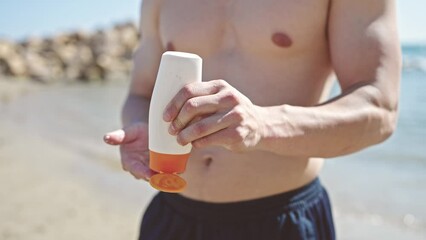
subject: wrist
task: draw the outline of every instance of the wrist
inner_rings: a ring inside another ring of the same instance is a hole
[[[271,107],[263,107],[257,106],[258,108],[258,141],[256,146],[256,150],[263,151],[270,151],[270,143],[272,139],[273,139],[275,134],[274,131],[274,124],[273,122],[276,115],[275,110],[276,112],[276,108],[275,106]]]
[[[292,128],[289,123],[290,123],[288,115],[288,105],[283,105],[281,106],[276,106],[266,107],[262,108],[263,113],[261,115],[262,117],[259,134],[260,136],[259,141],[257,145],[257,149],[263,151],[273,152],[277,152],[278,148],[282,153],[283,148],[287,147],[287,144],[283,144],[282,140],[289,137],[292,133]]]

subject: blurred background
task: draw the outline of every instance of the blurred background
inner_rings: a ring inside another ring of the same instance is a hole
[[[136,239],[140,218],[148,202],[155,192],[145,183],[137,181],[120,169],[118,149],[103,144],[102,136],[106,132],[120,127],[119,114],[127,89],[132,53],[138,39],[137,27],[140,4],[139,0],[84,0],[65,1],[43,0],[34,1],[16,0],[1,0],[0,5],[0,239]],[[321,177],[328,189],[333,203],[338,239],[426,239],[426,146],[425,142],[426,131],[426,61],[426,1],[400,0],[398,6],[400,36],[402,44],[404,66],[401,87],[400,117],[397,131],[387,142],[352,155],[328,160]],[[334,94],[339,93],[336,85]]]

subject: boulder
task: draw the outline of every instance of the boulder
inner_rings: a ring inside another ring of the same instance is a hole
[[[45,82],[57,81],[62,79],[75,80],[95,80],[109,78],[119,76],[128,75],[130,71],[132,62],[131,61],[134,48],[137,46],[139,37],[136,25],[132,22],[118,24],[108,29],[103,29],[92,32],[88,32],[83,30],[79,30],[69,33],[59,33],[56,35],[48,38],[30,37],[23,41],[16,43],[9,41],[0,39],[0,75],[22,77],[30,77],[37,80]]]

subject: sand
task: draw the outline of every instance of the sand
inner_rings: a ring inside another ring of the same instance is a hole
[[[102,86],[83,86],[66,88],[55,86],[45,87],[26,82],[14,83],[2,82],[0,86],[0,95],[3,100],[0,105],[0,239],[135,239],[141,214],[154,191],[144,183],[134,179],[122,171],[118,159],[117,149],[103,144],[102,139],[103,132],[119,126],[115,116],[120,104],[118,100],[124,96],[123,88],[116,88],[117,92],[104,92],[116,96],[111,98],[106,94],[103,99],[111,106],[109,119],[105,119],[98,113],[87,109],[92,107],[90,92],[93,87],[101,90]]]
[[[54,240],[81,239],[136,239],[141,215],[155,191],[144,182],[136,180],[121,169],[117,148],[105,145],[102,141],[102,134],[119,127],[119,113],[126,91],[126,81],[111,82],[107,84],[75,85],[60,85],[46,86],[26,81],[8,81],[0,80],[0,240],[33,239]],[[376,198],[358,197],[362,182],[352,181],[347,182],[355,191],[349,191],[343,180],[348,177],[344,171],[351,163],[333,161],[327,164],[322,178],[328,187],[333,200],[338,239],[425,239],[426,233],[423,221],[426,214],[421,201],[414,202],[410,209],[400,207],[401,211],[388,217],[385,210],[374,211],[375,204],[384,205]],[[416,210],[420,210],[420,216]]]

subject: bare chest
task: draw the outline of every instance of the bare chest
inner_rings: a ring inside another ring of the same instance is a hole
[[[161,38],[166,49],[193,52],[197,53],[205,57],[224,51],[239,49],[244,51],[258,54],[276,54],[302,51],[309,46],[321,44],[326,39],[326,26],[329,0],[194,0],[163,0],[159,18],[159,26]]]

